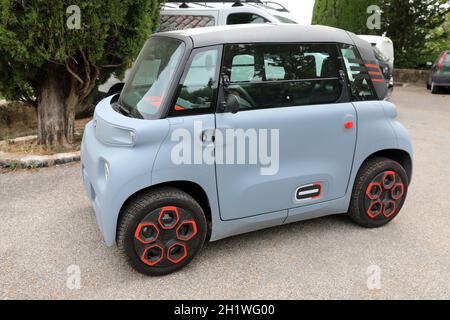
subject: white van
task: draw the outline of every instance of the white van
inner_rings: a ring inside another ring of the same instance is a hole
[[[297,23],[286,8],[275,2],[263,2],[258,0],[248,1],[238,1],[233,0],[229,1],[210,1],[194,2],[190,1],[180,2],[167,1],[161,12],[161,19],[160,32],[168,31],[209,26],[258,23],[272,23],[276,24],[287,23]]]
[[[284,6],[274,1],[246,0],[227,0],[221,1],[213,0],[191,1],[169,1],[165,2],[160,13],[161,17],[160,26],[157,31],[161,32],[213,26],[240,24],[268,23],[277,24],[298,24],[295,19]],[[112,74],[106,83],[99,85],[94,101],[96,103],[105,97],[120,91],[124,84]],[[131,68],[125,71],[124,82],[128,79]]]

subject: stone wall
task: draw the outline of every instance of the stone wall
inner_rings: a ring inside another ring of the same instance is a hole
[[[430,74],[430,70],[424,70],[404,69],[394,69],[394,81],[397,83],[408,83],[420,85],[425,85],[428,80]]]

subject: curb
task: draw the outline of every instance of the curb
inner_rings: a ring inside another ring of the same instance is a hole
[[[30,155],[22,156],[12,153],[8,153],[0,151],[0,168],[17,168],[19,167],[24,169],[48,167],[57,165],[66,164],[71,162],[80,161],[80,151],[65,153],[60,153],[52,155]],[[29,136],[25,137],[22,137],[10,140],[16,142],[23,142],[32,140],[37,138],[36,136]],[[5,144],[7,141],[0,141],[0,145]]]
[[[18,167],[23,168],[37,168],[54,166],[55,165],[66,164],[71,162],[80,161],[80,151],[69,153],[61,153],[48,156],[36,155],[25,156],[21,157],[10,153],[0,152],[0,167],[7,168],[14,168]]]

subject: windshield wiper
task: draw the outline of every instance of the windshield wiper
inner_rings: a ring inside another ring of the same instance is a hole
[[[112,104],[112,108],[118,112],[126,116],[130,116],[131,114],[131,112],[121,104],[118,102],[116,102]]]
[[[144,119],[144,118],[140,113],[140,112],[134,109],[133,108],[129,109],[120,103],[118,102],[114,102],[116,103],[112,104],[113,109],[122,114],[128,117],[140,119]]]
[[[121,114],[131,115],[131,112],[125,107],[121,104],[119,103],[117,103],[119,110],[123,113]]]

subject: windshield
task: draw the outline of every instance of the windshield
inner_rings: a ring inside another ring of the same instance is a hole
[[[133,69],[132,74],[121,93],[118,103],[126,115],[132,117],[148,119],[158,118],[161,113],[161,107],[167,98],[168,90],[185,49],[184,43],[175,39],[163,37],[153,37],[148,40],[140,54]]]

